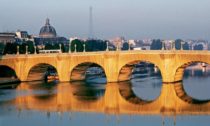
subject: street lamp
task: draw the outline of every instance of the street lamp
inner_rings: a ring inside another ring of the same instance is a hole
[[[17,55],[19,55],[19,46],[17,46]]]
[[[34,44],[34,54],[37,54],[36,48],[37,50],[37,48]]]
[[[75,47],[74,51],[76,54],[77,50],[77,45],[76,44],[74,45]]]
[[[183,47],[184,43],[185,42],[181,41],[181,50],[183,50]]]
[[[117,43],[116,50],[117,52],[119,49],[119,47]]]
[[[172,41],[173,45],[173,50],[176,50],[175,43],[175,41]]]
[[[61,44],[59,44],[60,52],[61,53],[62,53]]]
[[[28,54],[28,46],[26,44],[26,54]]]
[[[117,44],[117,51],[120,51],[120,41],[118,41]]]
[[[86,46],[84,42],[83,46],[84,50],[83,48],[83,52],[86,52]]]
[[[164,45],[165,47],[165,42],[163,40],[162,42],[162,50],[165,50],[165,48]]]
[[[175,41],[170,41],[171,46],[171,50],[175,50]]]
[[[34,41],[33,43],[34,49],[34,54],[37,54],[36,50],[36,46]]]
[[[71,45],[69,41],[69,53],[71,53]]]
[[[106,46],[106,51],[109,51],[109,45],[107,44],[109,44],[107,40],[106,44],[107,48]]]

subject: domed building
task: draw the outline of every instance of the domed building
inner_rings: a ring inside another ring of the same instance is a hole
[[[56,31],[54,27],[50,25],[50,21],[47,17],[46,21],[45,26],[43,26],[40,30],[39,36],[42,38],[55,38],[56,36]]]
[[[54,27],[50,25],[50,21],[49,18],[47,18],[44,26],[42,27],[41,28],[39,33],[39,37],[35,37],[34,40],[37,46],[38,45],[45,45],[46,43],[51,44],[62,43],[66,44],[64,43],[68,43],[68,40],[64,37],[62,37],[58,36]]]

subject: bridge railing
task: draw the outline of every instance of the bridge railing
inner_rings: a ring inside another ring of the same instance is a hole
[[[165,44],[163,41],[162,49],[160,50],[131,50],[130,43],[128,50],[121,50],[118,45],[116,49],[117,50],[109,50],[108,42],[106,45],[108,45],[107,46],[105,51],[101,51],[91,52],[86,51],[85,43],[83,46],[84,46],[84,50],[82,52],[78,52],[77,49],[76,45],[75,44],[75,49],[72,53],[70,49],[70,47],[68,52],[62,52],[61,45],[59,45],[60,49],[54,50],[39,50],[37,53],[36,46],[34,46],[35,51],[33,52],[35,53],[29,53],[28,51],[28,47],[27,45],[25,50],[26,50],[25,54],[20,54],[19,51],[19,46],[17,46],[17,53],[15,54],[6,54],[6,56],[10,56],[29,55],[56,55],[61,54],[78,55],[82,55],[86,54],[86,55],[90,54],[94,54],[111,53],[141,53],[145,54],[158,53],[165,53],[163,54],[170,53],[183,53],[187,54],[196,53],[209,53],[209,51],[207,50],[183,50],[183,48],[179,49],[181,50],[176,50],[175,46],[176,45],[172,46],[171,50],[165,50]],[[0,55],[1,57],[5,55]]]
[[[62,56],[69,55],[95,55],[99,54],[97,55],[106,54],[203,54],[208,55],[206,54],[210,55],[210,51],[206,50],[199,50],[201,51],[195,50],[125,50],[121,51],[117,50],[119,51],[105,51],[89,52],[81,52],[61,53],[63,52],[50,53],[28,54],[30,53],[26,54],[10,54],[2,55],[0,56],[2,60],[2,57],[9,57],[7,58],[12,57],[10,58],[14,57],[19,56],[17,57],[34,56],[55,56],[64,55]]]

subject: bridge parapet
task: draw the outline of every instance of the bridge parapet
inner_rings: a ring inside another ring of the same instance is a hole
[[[48,64],[54,66],[57,70],[59,77],[60,81],[69,81],[73,70],[77,65],[84,63],[94,63],[100,66],[104,69],[107,78],[107,82],[115,82],[123,80],[127,80],[131,78],[129,78],[130,72],[132,72],[132,68],[136,63],[141,62],[148,62],[152,63],[160,69],[162,77],[163,82],[172,82],[181,81],[185,67],[194,62],[202,62],[210,64],[210,51],[183,51],[185,50],[180,51],[152,50],[148,51],[142,50],[140,51],[113,51],[91,52],[65,53],[47,54],[37,54],[11,55],[7,55],[0,57],[0,65],[4,65],[8,66],[14,70],[21,81],[25,81],[31,68],[36,65],[43,63]],[[121,74],[128,72],[126,76],[121,76]],[[128,69],[124,66],[129,66],[130,68]]]

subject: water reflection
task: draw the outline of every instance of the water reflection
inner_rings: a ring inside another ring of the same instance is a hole
[[[149,67],[138,67],[134,68],[134,70],[132,74],[132,78],[129,85],[131,86],[132,90],[135,94],[138,97],[146,101],[152,101],[156,99],[159,97],[162,85],[162,79],[161,74],[157,67],[151,66],[147,66]]]
[[[150,101],[144,100],[138,97],[134,92],[132,88],[132,86],[131,82],[127,81],[128,82],[121,82],[117,85],[119,85],[119,89],[120,93],[122,96],[124,98],[128,101],[135,104],[144,104],[152,102]]]
[[[210,102],[207,98],[203,100],[203,98],[193,97],[200,93],[195,92],[189,93],[188,90],[193,91],[199,87],[203,90],[208,90],[201,86],[201,82],[208,84],[210,81],[208,75],[197,82],[197,78],[191,77],[185,75],[184,83],[161,84],[161,76],[153,76],[153,73],[148,75],[145,73],[141,73],[145,75],[140,78],[135,78],[135,73],[132,82],[114,83],[102,83],[96,78],[91,78],[89,82],[60,83],[56,81],[52,81],[46,83],[39,81],[27,83],[20,83],[16,88],[0,89],[0,115],[3,119],[1,120],[8,120],[1,124],[9,125],[13,122],[16,122],[12,125],[34,125],[31,123],[42,125],[64,125],[63,121],[67,126],[71,123],[74,125],[89,125],[130,125],[132,122],[132,125],[166,125],[177,124],[179,125],[187,123],[190,125],[197,125],[201,123],[208,125],[209,123],[208,115],[210,115]],[[61,124],[55,123],[62,119]],[[206,94],[203,95],[209,96],[209,92]],[[115,124],[112,120],[117,120]],[[96,83],[92,80],[97,80]],[[103,119],[109,121],[102,121]]]
[[[73,82],[69,85],[71,85],[72,92],[74,96],[78,99],[83,100],[96,100],[104,95],[105,91],[105,84],[95,84],[87,83],[79,81],[80,82]]]
[[[24,109],[43,111],[62,112],[78,111],[89,112],[111,113],[120,114],[157,114],[166,113],[170,115],[175,113],[178,114],[210,114],[210,102],[206,100],[202,101],[196,100],[186,95],[180,83],[174,84],[163,84],[160,96],[155,100],[151,102],[145,101],[141,99],[136,97],[132,90],[129,84],[108,83],[105,87],[105,89],[101,88],[104,86],[99,86],[91,87],[88,85],[78,84],[60,83],[52,88],[50,86],[47,92],[45,86],[39,86],[39,88],[36,87],[35,92],[17,96],[12,99],[5,100],[0,102],[2,108],[8,105],[12,105],[21,110]],[[31,90],[31,85],[29,84],[23,83],[16,89],[21,91],[26,90]]]
[[[190,96],[196,99],[205,100],[206,100],[210,99],[209,88],[210,90],[210,84],[209,86],[210,78],[210,70],[208,65],[207,67],[198,69],[189,69],[187,68],[184,72],[183,87],[186,93]],[[205,69],[205,71],[201,70],[204,69]]]
[[[192,104],[199,104],[206,103],[210,101],[210,99],[208,100],[204,100],[196,99],[188,95],[185,91],[182,83],[181,82],[179,83],[175,83],[174,86],[175,91],[177,96],[184,101]]]

